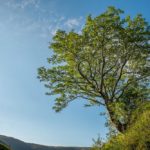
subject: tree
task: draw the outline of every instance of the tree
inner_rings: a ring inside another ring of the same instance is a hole
[[[123,11],[110,6],[104,13],[94,18],[90,16],[87,17],[85,26],[83,27],[81,35],[73,31],[69,32],[58,30],[50,45],[51,53],[51,57],[48,58],[49,68],[43,67],[38,69],[38,78],[45,83],[45,85],[49,90],[48,95],[56,95],[55,104],[53,108],[58,112],[63,108],[67,106],[69,102],[79,98],[86,99],[88,103],[86,104],[91,106],[98,105],[104,105],[108,111],[109,115],[111,121],[118,131],[123,132],[127,129],[129,123],[132,110],[136,108],[136,104],[139,102],[148,100],[150,95],[149,87],[150,75],[150,58],[149,60],[150,52],[150,29],[148,24],[142,16],[141,14],[132,19],[128,16],[124,18],[122,17]]]

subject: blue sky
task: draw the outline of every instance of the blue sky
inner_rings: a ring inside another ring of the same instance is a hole
[[[50,55],[50,51],[48,48],[50,40],[55,33],[57,29],[71,30],[72,28],[79,32],[85,22],[85,18],[88,14],[92,14],[93,17],[105,11],[108,6],[115,6],[124,10],[126,14],[134,16],[138,13],[142,13],[146,20],[150,21],[149,11],[150,1],[146,0],[136,1],[138,0],[60,0],[0,0],[0,67],[1,71],[0,78],[0,134],[11,136],[24,140],[28,142],[32,142],[49,145],[74,146],[91,146],[93,137],[94,139],[100,133],[101,137],[105,137],[107,130],[104,125],[106,119],[98,114],[105,109],[103,108],[95,107],[87,108],[83,108],[84,102],[78,100],[70,104],[69,107],[64,110],[60,113],[56,113],[51,109],[54,97],[45,96],[46,89],[44,87],[37,78],[37,68],[46,65],[46,58]]]

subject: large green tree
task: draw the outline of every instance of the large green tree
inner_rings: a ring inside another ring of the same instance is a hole
[[[79,34],[73,31],[69,32],[58,30],[50,45],[51,53],[51,57],[48,59],[49,67],[42,67],[38,69],[38,76],[45,84],[45,85],[49,90],[48,95],[56,95],[55,104],[53,108],[57,111],[59,111],[68,105],[68,103],[76,99],[86,99],[89,105],[104,105],[108,111],[111,122],[120,132],[124,132],[127,128],[130,121],[132,110],[136,108],[136,104],[140,101],[147,101],[150,95],[149,89],[150,73],[150,62],[149,64],[150,56],[150,29],[148,24],[142,16],[138,15],[133,19],[129,16],[123,18],[123,11],[110,6],[104,13],[94,18],[90,16],[87,17],[85,26],[83,28],[81,34]]]

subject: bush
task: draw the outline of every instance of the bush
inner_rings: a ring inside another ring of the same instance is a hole
[[[131,123],[127,131],[124,133],[123,134],[121,133],[116,136],[111,138],[107,143],[103,144],[102,148],[94,146],[96,147],[92,150],[150,150],[150,107],[150,103],[147,103],[145,106],[147,107],[141,107],[144,109],[140,109],[136,110],[135,111],[131,120],[132,124]]]
[[[144,112],[136,122],[135,124],[131,126],[129,130],[125,133],[124,134],[120,134],[115,137],[109,141],[103,146],[102,150],[123,150],[121,149],[128,150],[150,150],[150,110],[148,110]]]
[[[0,150],[10,150],[8,147],[2,144],[0,144]]]

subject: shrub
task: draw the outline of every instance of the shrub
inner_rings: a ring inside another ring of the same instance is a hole
[[[2,144],[0,144],[0,150],[10,150],[8,147]]]
[[[116,136],[109,139],[107,143],[103,144],[104,145],[100,148],[95,146],[95,149],[92,150],[150,150],[150,103],[148,102],[143,105],[139,106],[138,109],[133,112],[133,115],[131,119],[131,124],[130,124],[128,129],[125,133],[121,133]],[[143,109],[140,109],[141,108]]]

